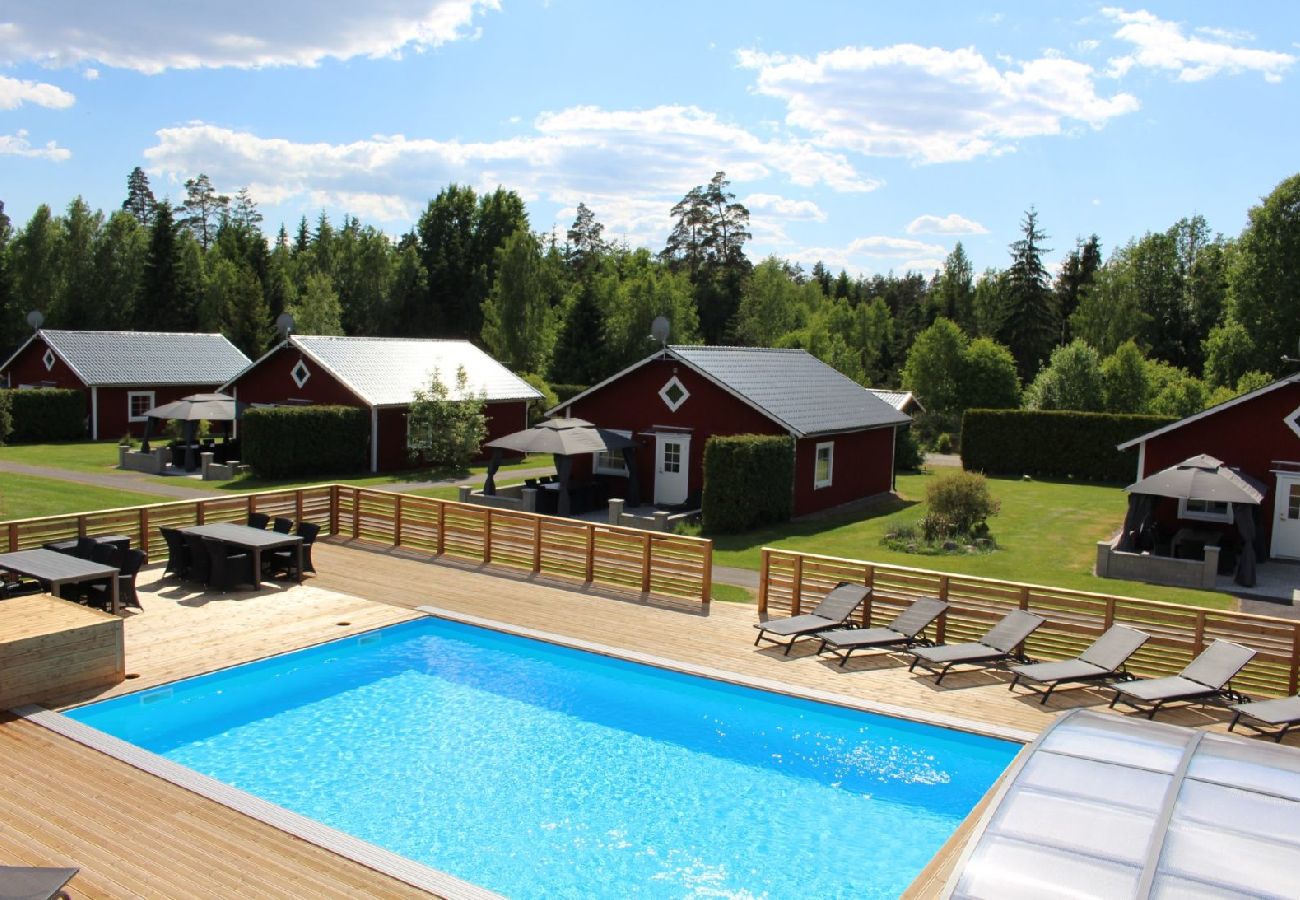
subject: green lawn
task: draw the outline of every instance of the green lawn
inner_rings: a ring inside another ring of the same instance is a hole
[[[60,515],[112,508],[137,506],[169,501],[168,497],[96,487],[82,484],[29,476],[0,473],[0,520],[8,520]]]
[[[118,445],[116,441],[106,442],[88,442],[12,445],[0,447],[0,460],[16,463],[85,472],[101,472],[115,469],[118,462]]]
[[[1100,578],[1091,575],[1097,541],[1111,536],[1122,522],[1127,498],[1122,488],[1058,482],[989,479],[991,490],[1001,503],[1001,512],[988,523],[1000,549],[990,554],[963,556],[928,556],[891,551],[879,543],[886,530],[897,523],[918,521],[924,514],[925,486],[937,473],[898,476],[897,497],[885,500],[869,511],[786,524],[743,534],[715,536],[714,560],[719,565],[758,569],[763,546],[905,566],[1216,608],[1229,608],[1233,601],[1224,594]]]

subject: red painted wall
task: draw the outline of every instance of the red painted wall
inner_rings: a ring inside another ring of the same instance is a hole
[[[213,391],[218,385],[209,383],[189,385],[146,385],[99,387],[98,392],[98,438],[102,440],[115,439],[128,432],[137,438],[143,435],[144,422],[129,423],[127,396],[131,391],[153,391],[155,406],[196,393]],[[53,387],[80,390],[84,393],[88,432],[93,437],[91,430],[92,402],[91,391],[65,363],[56,356],[53,368],[47,372],[42,358],[47,350],[46,341],[38,338],[25,348],[5,371],[9,385],[15,388],[22,384],[38,384],[51,381]]]
[[[643,503],[653,501],[656,443],[651,431],[656,427],[686,430],[691,434],[687,490],[693,495],[703,490],[703,448],[712,435],[759,434],[786,434],[785,430],[749,405],[677,361],[656,359],[569,406],[572,416],[589,420],[603,428],[632,431],[638,444],[637,469]],[[834,482],[831,487],[813,491],[813,449],[818,441],[811,438],[800,441],[796,449],[795,515],[802,515],[891,489],[892,447],[890,428],[825,438],[836,442]],[[674,413],[659,395],[659,391],[675,373],[690,396]]]
[[[380,434],[378,460],[380,471],[391,471],[411,468],[407,449],[407,407],[379,409],[379,430]],[[519,431],[527,427],[527,401],[506,401],[486,404],[485,413],[488,429],[485,443],[507,434]],[[485,459],[489,453],[480,452],[478,459]],[[519,454],[506,454],[507,459],[515,458]]]
[[[244,372],[231,386],[239,401],[249,403],[283,404],[291,400],[303,400],[318,404],[364,406],[363,401],[325,370],[292,347],[284,347]],[[311,374],[301,389],[294,381],[291,372],[301,359]]]
[[[1208,454],[1242,470],[1267,487],[1259,519],[1266,546],[1271,539],[1276,478],[1272,473],[1274,461],[1300,462],[1300,438],[1287,427],[1284,420],[1300,410],[1300,384],[1288,384],[1250,400],[1218,412],[1146,441],[1142,478],[1198,454]]]
[[[892,489],[893,428],[879,428],[843,434],[800,439],[796,445],[794,515],[799,516],[830,508],[859,499],[887,492]],[[822,488],[814,488],[816,448],[818,444],[832,442],[832,484]]]

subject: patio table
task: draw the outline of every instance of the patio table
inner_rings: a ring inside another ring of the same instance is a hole
[[[117,534],[91,536],[96,543],[110,545],[121,551],[130,549],[131,538],[127,535]],[[61,553],[69,554],[74,551],[78,543],[78,539],[74,538],[66,540],[46,543],[43,548]]]
[[[120,571],[114,567],[91,562],[77,557],[45,549],[33,549],[10,553],[0,554],[0,569],[35,578],[48,585],[52,593],[62,597],[63,585],[108,579],[110,586],[110,611],[115,615],[120,613],[118,576]]]
[[[261,588],[261,561],[263,551],[292,547],[296,548],[297,558],[297,579],[300,584],[303,578],[303,556],[301,536],[265,530],[235,523],[220,523],[215,524],[191,526],[180,530],[184,533],[215,540],[249,550],[252,556],[254,587]]]

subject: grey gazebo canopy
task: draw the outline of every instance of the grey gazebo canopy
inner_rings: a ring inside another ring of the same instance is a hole
[[[1133,550],[1137,534],[1150,523],[1156,497],[1232,504],[1233,518],[1241,539],[1241,548],[1234,580],[1245,586],[1254,586],[1256,579],[1256,552],[1255,543],[1257,535],[1256,511],[1263,500],[1265,488],[1255,480],[1210,455],[1198,455],[1140,480],[1125,489],[1130,493],[1128,508],[1118,549]]]
[[[627,463],[629,473],[628,502],[634,506],[639,504],[639,498],[634,461],[636,442],[616,432],[598,428],[591,421],[575,418],[556,418],[544,421],[533,427],[498,438],[483,445],[494,449],[483,490],[485,495],[495,495],[494,476],[499,466],[503,450],[510,450],[523,453],[548,453],[553,455],[559,479],[558,514],[567,515],[569,511],[568,490],[572,456],[591,453],[621,451]]]

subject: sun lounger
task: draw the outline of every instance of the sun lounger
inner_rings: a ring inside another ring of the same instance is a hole
[[[68,898],[69,894],[63,888],[79,872],[79,868],[0,866],[0,900],[9,900],[13,898],[48,900],[52,898]]]
[[[1300,722],[1300,696],[1291,696],[1285,698],[1233,705],[1234,716],[1227,729],[1231,732],[1243,717],[1279,729],[1271,733],[1275,740],[1280,742],[1287,733]],[[1249,721],[1244,721],[1240,723],[1262,734],[1267,732],[1263,728]]]
[[[1114,686],[1116,693],[1110,704],[1112,708],[1121,700],[1137,709],[1150,704],[1149,718],[1154,718],[1155,713],[1166,703],[1178,700],[1207,702],[1224,698],[1243,701],[1247,698],[1231,690],[1230,683],[1255,654],[1255,650],[1228,641],[1216,640],[1176,676],[1138,680]]]
[[[790,648],[796,640],[843,626],[853,614],[871,594],[871,589],[860,585],[844,582],[838,585],[808,614],[772,620],[754,625],[760,631],[755,640],[755,647],[763,640],[778,644],[783,642],[777,638],[789,638],[785,645],[785,654],[788,655]],[[769,633],[778,637],[768,637]]]
[[[917,665],[937,673],[936,685],[940,683],[951,668],[958,664],[968,664],[983,667],[997,665],[1012,657],[1016,647],[1045,622],[1043,617],[1021,610],[1014,610],[1008,614],[976,642],[909,649],[908,653],[914,657],[908,671],[914,670]]]
[[[822,644],[818,651],[819,655],[829,648],[840,659],[840,666],[844,666],[853,651],[859,649],[882,649],[894,647],[909,647],[919,643],[928,645],[932,643],[922,637],[924,632],[948,607],[947,603],[938,599],[922,598],[914,601],[892,621],[883,627],[872,628],[838,629],[820,633]]]
[[[1113,625],[1075,659],[1015,666],[1010,670],[1016,675],[1008,689],[1013,689],[1023,680],[1047,685],[1046,690],[1041,692],[1040,704],[1045,704],[1056,687],[1068,683],[1088,683],[1129,677],[1123,670],[1125,663],[1151,637],[1144,632],[1122,625]]]

